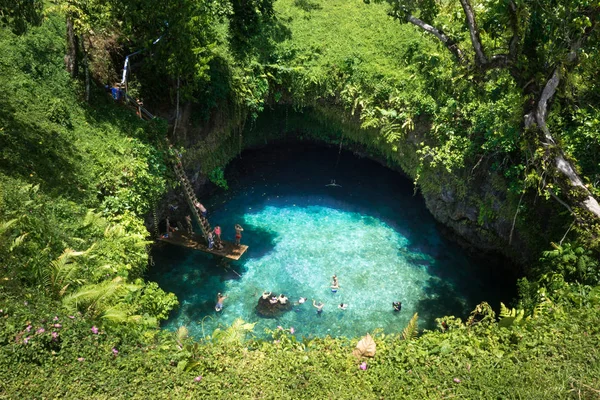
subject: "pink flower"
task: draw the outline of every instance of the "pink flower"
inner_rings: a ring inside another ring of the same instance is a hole
[[[76,359],[78,360],[76,361],[82,362],[86,359],[82,357],[80,357]]]
[[[58,321],[59,320],[58,316],[56,316],[52,319],[55,321]]]
[[[58,333],[56,332],[52,332],[51,334],[53,339],[56,339],[58,337]]]
[[[45,329],[43,328],[39,328],[36,332],[37,334],[44,333],[45,331]]]
[[[92,333],[94,334],[98,334],[98,328],[94,326],[91,328]]]
[[[68,318],[73,319],[75,319],[75,316],[68,316]]]
[[[25,328],[28,333],[31,329],[33,327],[30,325],[29,325]]]
[[[455,378],[452,380],[456,383],[460,383],[462,381],[458,378]]]
[[[113,355],[115,355],[115,356],[119,353],[117,349],[113,347],[112,350]]]
[[[202,380],[202,376],[196,376],[198,377],[194,378],[195,383],[196,382],[200,382]]]
[[[295,333],[295,329],[292,327],[290,327],[290,333],[293,334]]]
[[[366,362],[362,362],[359,367],[360,367],[361,370],[366,370],[367,368],[367,364]]]
[[[52,325],[56,328],[61,328],[62,326],[62,325],[57,323],[57,324]]]
[[[31,337],[26,337],[24,340],[24,344],[27,344],[30,338]]]
[[[283,327],[281,326],[277,326],[278,331],[279,330],[283,330]]]

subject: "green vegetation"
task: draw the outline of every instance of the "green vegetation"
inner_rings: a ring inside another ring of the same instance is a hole
[[[480,31],[475,41],[464,21],[471,2],[389,2],[368,5],[355,0],[158,1],[64,0],[43,11],[41,2],[0,2],[0,304],[0,398],[416,398],[600,398],[600,299],[597,219],[584,201],[595,195],[600,174],[598,5],[591,2],[473,2]],[[374,357],[359,360],[351,354],[359,338],[300,339],[290,326],[271,332],[272,340],[252,339],[253,326],[240,320],[198,339],[189,338],[184,326],[175,334],[157,328],[177,304],[175,296],[144,280],[150,242],[143,222],[170,187],[166,150],[167,123],[159,118],[146,123],[107,97],[102,85],[118,80],[123,56],[144,47],[130,81],[131,91],[156,108],[194,101],[192,124],[211,126],[198,144],[186,150],[184,161],[201,159],[203,171],[217,186],[228,187],[222,167],[246,146],[254,146],[289,135],[339,145],[341,139],[409,174],[426,195],[451,188],[461,202],[474,200],[470,189],[485,179],[506,197],[482,196],[475,199],[478,228],[503,218],[534,238],[528,277],[519,282],[520,301],[495,313],[486,302],[478,306],[467,320],[440,315],[437,331],[417,333],[417,316],[393,335],[370,332],[378,347]],[[585,186],[571,185],[556,160],[574,165]],[[418,30],[415,18],[442,29],[449,42]],[[261,118],[267,109],[278,121]],[[536,113],[540,105],[550,107],[548,113]],[[544,103],[544,87],[553,93]],[[482,53],[471,45],[480,40]]]

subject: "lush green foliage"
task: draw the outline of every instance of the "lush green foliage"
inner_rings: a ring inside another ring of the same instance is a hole
[[[563,282],[554,288],[563,300],[546,299],[540,312],[518,324],[502,327],[497,323],[489,306],[480,306],[466,323],[451,317],[439,319],[440,331],[427,333],[416,339],[404,340],[398,335],[371,334],[377,344],[376,357],[358,360],[351,354],[358,340],[323,338],[302,341],[287,328],[271,332],[273,340],[239,342],[250,327],[242,322],[195,343],[182,328],[176,336],[155,331],[140,332],[107,326],[94,333],[94,324],[77,314],[71,316],[48,308],[47,300],[24,291],[19,298],[1,297],[0,365],[3,372],[3,395],[10,397],[40,397],[50,394],[64,398],[136,398],[152,393],[153,398],[191,397],[230,398],[322,398],[330,394],[342,399],[365,398],[440,398],[451,396],[462,398],[594,398],[600,379],[600,319],[594,309],[600,306],[600,293],[584,286],[570,286]],[[366,371],[358,366],[366,361]]]
[[[43,2],[40,0],[0,0],[0,25],[8,26],[17,34],[23,34],[27,29],[29,24],[39,24],[42,18]]]
[[[3,290],[17,294],[26,286],[50,302],[58,302],[71,312],[81,311],[87,318],[157,325],[157,319],[164,319],[177,302],[172,294],[168,295],[154,285],[144,283],[141,279],[148,263],[146,230],[141,219],[166,189],[164,173],[166,169],[160,147],[165,126],[158,122],[143,124],[127,111],[119,109],[99,96],[95,109],[80,104],[76,97],[80,89],[63,70],[60,42],[65,25],[54,16],[40,28],[31,28],[27,35],[17,36],[5,30],[0,31],[0,46],[3,50],[0,60],[0,81],[7,90],[0,98],[0,163],[2,167],[0,178],[0,221],[1,225],[0,257]]]
[[[357,339],[298,338],[289,326],[273,331],[271,341],[252,340],[253,325],[239,320],[198,340],[188,337],[185,326],[174,334],[156,328],[178,302],[142,276],[149,260],[143,218],[166,190],[163,121],[143,122],[94,90],[90,106],[78,101],[83,89],[63,71],[64,18],[53,16],[21,37],[3,28],[0,36],[0,148],[0,397],[13,398],[214,398],[549,398],[595,398],[600,387],[600,297],[597,255],[584,242],[564,242],[542,255],[542,261],[520,285],[521,301],[509,307],[502,305],[498,319],[488,304],[481,303],[465,322],[453,316],[439,318],[439,330],[417,336],[417,315],[394,336],[371,332],[378,346],[375,357],[358,361],[352,354]],[[76,24],[77,33],[104,38],[119,35],[120,45],[138,50],[165,33],[136,72],[141,95],[156,92],[172,94],[179,77],[183,97],[202,99],[201,116],[209,116],[217,105],[225,109],[237,129],[249,114],[251,130],[264,107],[276,103],[301,109],[309,104],[334,114],[343,108],[365,128],[345,132],[354,142],[369,144],[404,168],[428,190],[441,190],[435,176],[452,172],[459,177],[480,167],[481,160],[506,177],[508,189],[520,194],[525,184],[536,188],[540,176],[527,176],[524,162],[531,145],[520,130],[524,93],[507,71],[490,71],[484,79],[458,66],[439,43],[385,17],[385,7],[340,0],[305,0],[206,2],[70,1],[59,3]],[[597,178],[598,54],[590,51],[588,59],[577,67],[551,116],[551,123],[563,128],[561,139],[589,177]],[[185,156],[205,155],[203,167],[213,182],[226,187],[221,162],[242,149],[241,136],[215,129],[225,137],[208,137],[206,149],[193,149]],[[437,9],[427,1],[421,17],[441,18],[447,31],[463,41],[468,40],[455,6]],[[489,3],[483,18],[486,45],[508,34],[492,28],[502,22],[501,4]],[[554,38],[536,57],[561,56]],[[336,144],[343,132],[329,130],[313,134]],[[552,25],[556,39],[568,36],[574,18],[565,26]],[[480,225],[495,217],[492,207],[482,204]],[[286,132],[301,115],[285,113]],[[224,144],[215,153],[209,143]]]

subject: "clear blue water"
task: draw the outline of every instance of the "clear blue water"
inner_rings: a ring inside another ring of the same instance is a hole
[[[432,328],[436,317],[447,315],[466,316],[476,304],[484,300],[497,307],[500,301],[510,301],[514,293],[514,280],[502,267],[505,260],[493,258],[477,260],[467,257],[463,250],[442,236],[439,227],[426,209],[422,197],[413,195],[413,184],[404,177],[370,160],[360,159],[348,152],[342,152],[338,159],[338,150],[306,145],[294,145],[246,152],[229,166],[226,174],[231,188],[226,192],[219,190],[201,201],[208,206],[210,223],[222,225],[224,240],[232,240],[236,222],[244,226],[242,242],[250,247],[240,261],[232,262],[199,252],[167,245],[154,250],[155,267],[149,273],[149,279],[157,281],[162,288],[178,295],[181,305],[163,326],[173,330],[184,324],[196,338],[210,334],[217,326],[230,324],[237,318],[256,323],[255,334],[262,337],[266,328],[294,327],[297,336],[359,336],[379,328],[386,332],[400,332],[415,312],[419,313],[420,328]],[[304,296],[309,300],[274,319],[257,316],[255,308],[262,291],[285,294],[293,302]],[[214,311],[215,297],[218,291],[227,295],[222,313]],[[335,294],[330,290],[331,278],[335,273],[339,277],[340,290]],[[311,299],[325,303],[323,314],[317,315]],[[402,301],[403,307],[399,313],[393,311],[392,301]],[[326,187],[332,178],[342,187]],[[348,304],[346,311],[337,308],[341,302]]]

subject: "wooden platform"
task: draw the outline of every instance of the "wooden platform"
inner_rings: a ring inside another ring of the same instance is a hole
[[[234,260],[238,260],[245,252],[249,247],[246,245],[235,246],[232,242],[222,241],[223,246],[223,250],[217,250],[215,246],[211,251],[204,243],[204,238],[177,232],[172,232],[167,239],[161,236],[158,240],[164,242],[197,250]]]

